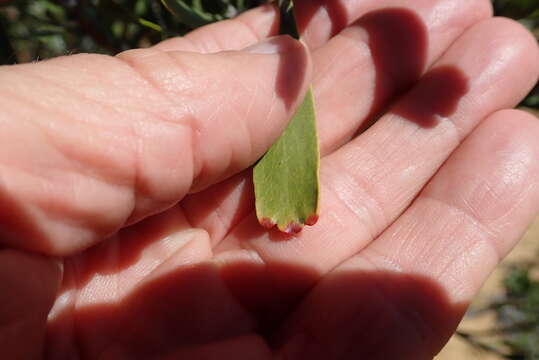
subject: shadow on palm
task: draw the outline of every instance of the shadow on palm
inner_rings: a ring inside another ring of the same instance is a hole
[[[328,359],[352,356],[366,356],[370,359],[405,358],[402,354],[408,354],[415,359],[434,354],[443,344],[468,304],[452,303],[434,280],[408,274],[399,274],[383,272],[344,272],[328,277],[309,293],[317,277],[313,270],[285,264],[262,266],[238,262],[221,267],[208,262],[180,267],[141,286],[121,300],[111,303],[85,306],[77,310],[75,331],[80,351],[92,358],[105,350],[120,349],[129,359],[146,359],[158,355],[163,356],[184,349],[250,335],[261,336],[273,351],[286,344],[298,331],[305,334],[299,358]],[[54,327],[66,320],[60,315],[51,326],[54,337]]]

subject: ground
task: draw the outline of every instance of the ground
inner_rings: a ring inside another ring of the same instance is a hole
[[[501,282],[506,265],[512,262],[524,260],[531,260],[538,256],[539,252],[539,216],[518,245],[514,248],[510,254],[490,277],[482,288],[481,292],[477,295],[471,308],[478,308],[488,300],[500,293],[501,289]],[[454,360],[458,359],[473,360],[504,360],[500,357],[482,352],[480,352],[466,343],[466,342],[454,335],[451,340],[434,360]],[[492,316],[487,315],[478,317],[465,317],[459,328],[464,331],[469,330],[491,329],[494,324],[494,320]]]

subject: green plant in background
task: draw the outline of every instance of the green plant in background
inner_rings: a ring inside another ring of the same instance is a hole
[[[0,0],[0,64],[11,64],[49,58],[70,53],[85,52],[112,54],[128,49],[148,46],[167,38],[184,34],[192,29],[210,22],[232,17],[245,10],[255,6],[264,1],[250,0],[169,0],[163,1],[174,14],[169,11],[157,0]]]
[[[222,20],[233,17],[250,7],[256,3],[252,1],[238,0],[223,0],[219,1],[197,0],[161,0],[165,7],[186,25],[192,28],[199,27],[213,22]]]
[[[538,268],[538,264],[528,265],[529,266],[522,265],[513,267],[506,277],[504,282],[506,293],[505,301],[496,309],[498,322],[503,333],[505,342],[511,350],[512,354],[519,355],[524,359],[539,359],[539,281],[532,279],[530,273],[533,268]]]
[[[458,332],[460,336],[472,345],[487,352],[493,353],[504,359],[523,360],[539,360],[539,281],[532,274],[539,272],[539,260],[532,263],[513,264],[507,271],[503,282],[504,292],[502,296],[491,301],[485,308],[478,311],[479,313],[491,312],[495,315],[496,325],[493,329],[479,332]]]

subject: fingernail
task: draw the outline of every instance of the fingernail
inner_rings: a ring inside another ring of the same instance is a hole
[[[282,52],[282,48],[283,46],[282,41],[282,37],[279,36],[270,38],[244,49],[245,52],[257,54],[276,54]]]

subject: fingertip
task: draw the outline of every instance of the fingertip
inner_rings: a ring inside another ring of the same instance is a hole
[[[304,98],[310,85],[312,70],[312,61],[305,45],[289,36],[285,35],[267,39],[240,51],[231,51],[218,53],[211,55],[197,55],[197,68],[204,73],[204,77],[212,79],[219,86],[211,85],[213,93],[205,94],[206,102],[197,108],[192,108],[199,122],[198,128],[203,130],[198,132],[198,138],[205,138],[205,144],[220,144],[220,146],[197,147],[193,152],[195,160],[195,179],[190,192],[198,192],[250,166],[264,154],[283,132],[292,116]],[[220,108],[219,117],[215,116],[216,103]]]
[[[511,128],[519,131],[519,129],[531,127],[532,131],[536,131],[535,129],[539,130],[539,120],[537,116],[527,111],[522,110],[518,109],[503,109],[493,113],[493,114],[489,116],[488,121],[495,123],[499,123],[502,125],[507,124]],[[515,126],[515,122],[519,122],[519,126]]]
[[[456,113],[453,117],[461,130],[470,131],[472,123],[465,119],[461,120],[461,113],[472,111],[481,118],[485,118],[494,111],[506,108],[511,108],[518,104],[536,83],[539,74],[537,42],[530,33],[520,24],[510,19],[497,17],[486,19],[477,23],[471,27],[451,46],[434,67],[450,66],[460,69],[468,80],[470,90],[460,103]]]
[[[493,3],[489,0],[485,0],[471,1],[464,0],[459,3],[459,5],[466,6],[471,6],[468,12],[476,17],[477,21],[484,19],[491,18],[494,13]]]
[[[277,35],[279,30],[279,20],[278,11],[275,5],[270,3],[271,4],[264,4],[256,8],[247,11],[239,15],[236,19],[247,27],[253,34],[256,38],[261,39],[271,36]]]
[[[539,142],[536,141],[539,136],[539,119],[531,113],[522,110],[514,109],[503,109],[492,114],[482,123],[480,128],[487,128],[484,130],[492,134],[494,139],[497,137],[504,139],[504,146],[511,148],[513,152],[525,154],[535,160],[528,162],[531,164],[539,164]],[[534,175],[539,176],[539,166],[535,166],[536,172]],[[492,144],[494,140],[489,143]]]
[[[300,102],[303,98],[310,83],[312,71],[312,62],[309,51],[304,43],[293,38],[287,35],[282,35],[267,39],[245,49],[243,51],[247,53],[269,55],[275,54],[279,56],[279,62],[277,70],[276,85],[275,89],[277,94],[285,103],[288,111]]]
[[[519,72],[526,75],[529,83],[528,87],[532,86],[536,83],[539,76],[539,47],[536,39],[530,31],[520,23],[514,20],[504,17],[494,17],[480,22],[475,26],[476,34],[489,34],[489,41],[483,45],[488,49],[497,49],[492,54],[502,63],[510,59],[519,64],[514,64],[519,68]]]
[[[515,109],[503,109],[493,113],[489,116],[481,123],[481,127],[486,127],[500,134],[509,139],[513,138],[522,140],[517,143],[529,142],[535,145],[539,148],[539,142],[536,141],[539,130],[539,119],[531,113],[523,110]]]
[[[278,13],[275,7],[271,4],[265,4],[249,10],[232,19],[221,21],[207,25],[192,31],[183,37],[176,37],[162,41],[153,47],[165,51],[193,51],[205,53],[211,53],[228,50],[238,50],[257,42],[267,37],[277,35],[279,28],[279,22]]]

